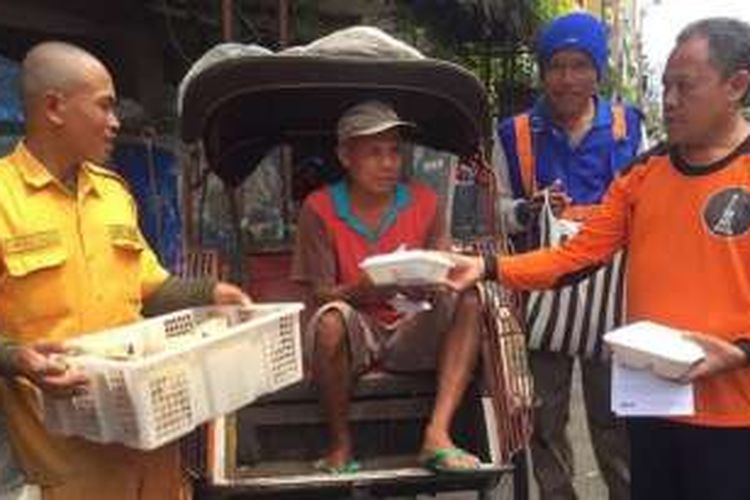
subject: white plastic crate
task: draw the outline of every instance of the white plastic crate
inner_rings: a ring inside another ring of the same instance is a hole
[[[91,379],[90,389],[85,394],[68,399],[44,398],[46,425],[50,431],[65,435],[74,435],[98,442],[118,442],[138,449],[152,449],[186,434],[203,422],[234,411],[265,394],[273,392],[302,379],[303,375],[299,314],[303,306],[297,303],[255,304],[251,308],[215,307],[188,309],[122,327],[77,338],[69,343],[82,349],[83,354],[68,358],[68,362],[83,370]],[[142,355],[133,359],[111,359],[91,353],[102,351],[104,344],[112,351],[137,352]]]

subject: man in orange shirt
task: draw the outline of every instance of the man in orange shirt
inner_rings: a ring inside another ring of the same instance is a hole
[[[13,447],[28,482],[40,486],[44,500],[117,499],[175,499],[184,496],[177,445],[171,444],[147,453],[117,445],[102,445],[80,439],[49,435],[42,423],[38,389],[64,396],[81,389],[86,378],[46,356],[59,350],[62,340],[139,320],[145,304],[155,309],[211,303],[242,303],[250,300],[234,285],[209,281],[181,281],[164,270],[140,233],[134,201],[125,184],[117,175],[96,165],[106,161],[120,124],[114,114],[115,92],[109,72],[94,56],[75,46],[60,42],[45,42],[33,48],[24,59],[21,78],[27,133],[12,153],[0,160],[0,332],[20,347],[4,347],[3,365],[9,377],[0,381],[0,401]]]
[[[600,211],[587,221],[580,234],[559,247],[511,257],[454,257],[459,264],[450,278],[454,287],[463,288],[482,277],[499,280],[505,285],[522,290],[552,287],[605,261],[621,247],[628,248],[627,311],[628,321],[651,320],[682,330],[703,347],[706,357],[684,377],[695,387],[696,409],[694,416],[676,419],[648,418],[630,420],[632,498],[638,500],[742,500],[750,498],[750,238],[750,125],[741,112],[750,87],[750,25],[733,19],[717,18],[695,22],[680,33],[663,75],[663,107],[668,140],[636,160],[622,172],[609,189]]]

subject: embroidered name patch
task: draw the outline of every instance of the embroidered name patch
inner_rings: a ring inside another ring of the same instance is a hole
[[[48,230],[16,236],[4,239],[2,243],[5,254],[14,254],[34,251],[60,245],[62,241],[60,233],[55,230]]]

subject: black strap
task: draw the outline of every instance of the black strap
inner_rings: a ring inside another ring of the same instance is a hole
[[[742,338],[737,340],[732,343],[741,350],[745,354],[747,363],[750,364],[750,339],[746,338]]]

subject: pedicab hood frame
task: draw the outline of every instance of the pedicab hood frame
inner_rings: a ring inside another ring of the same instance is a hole
[[[225,183],[235,186],[242,182],[271,148],[282,143],[294,145],[295,141],[322,138],[332,140],[338,118],[346,108],[363,100],[378,99],[392,104],[402,119],[416,123],[418,128],[412,135],[414,142],[456,154],[465,159],[487,147],[492,136],[487,96],[482,85],[472,73],[453,63],[431,59],[413,60],[307,56],[270,55],[239,57],[218,62],[205,69],[187,83],[182,99],[181,136],[186,144],[202,141],[209,166]]]

